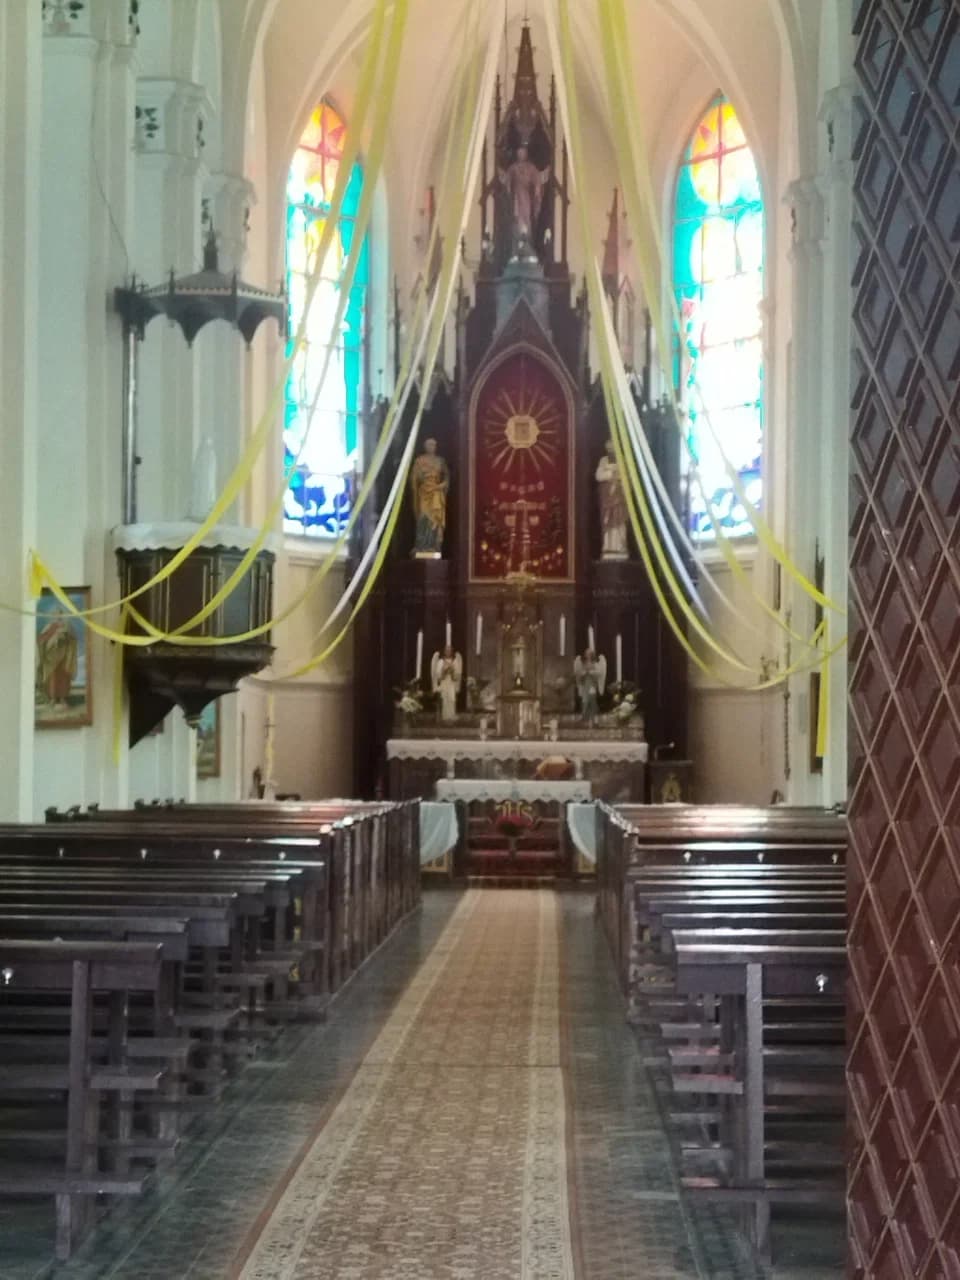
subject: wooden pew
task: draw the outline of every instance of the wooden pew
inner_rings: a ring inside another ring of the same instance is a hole
[[[845,827],[842,815],[808,810],[752,810],[736,806],[632,806],[613,809],[601,805],[598,817],[598,909],[616,960],[629,1015],[661,1044],[671,1090],[668,1104],[679,1167],[687,1193],[742,1206],[746,1236],[763,1257],[769,1254],[771,1204],[842,1204],[843,982],[845,963]],[[818,1096],[814,1118],[807,1115],[809,1094]]]
[[[17,959],[1,971],[18,984],[16,994],[0,993],[0,1194],[49,1192],[58,1198],[58,1252],[67,1257],[89,1223],[96,1193],[135,1194],[147,1177],[138,1164],[174,1150],[184,1107],[193,1101],[216,1099],[224,1060],[238,1067],[246,1060],[234,1042],[257,997],[260,1017],[273,1020],[285,997],[296,995],[298,1007],[337,990],[419,901],[418,806],[332,804],[290,808],[238,806],[212,810],[91,815],[88,820],[0,828],[0,955]],[[92,998],[77,1020],[72,995],[75,970],[62,961],[108,947],[115,956],[141,954],[144,947],[161,957],[155,982],[127,976],[102,992],[104,965],[87,979]],[[56,959],[61,969],[38,966],[25,948]],[[48,1086],[39,1098],[21,1087],[26,1080]],[[38,1154],[68,1148],[57,1166]],[[24,1177],[20,1148],[35,1157]],[[80,1039],[85,1046],[84,1069],[75,1068]],[[61,1120],[57,1097],[70,1098]]]
[[[146,1181],[142,1175],[108,1173],[99,1167],[100,1095],[128,1095],[159,1088],[161,1071],[127,1062],[126,999],[131,992],[156,992],[160,989],[163,954],[161,945],[139,942],[64,942],[0,938],[0,1010],[7,1012],[24,997],[59,995],[69,997],[68,1044],[66,1062],[31,1061],[28,1055],[12,1061],[9,1052],[0,1068],[0,1096],[53,1092],[66,1097],[65,1156],[60,1160],[0,1160],[0,1195],[54,1195],[56,1203],[58,1258],[67,1259],[91,1223],[95,1197],[100,1194],[121,1195],[138,1194]],[[91,1047],[94,1001],[105,996],[110,1006],[109,1061],[96,1061]]]
[[[843,931],[824,936],[811,933],[809,941],[785,941],[772,933],[767,941],[758,941],[759,930],[749,942],[701,938],[675,941],[676,989],[680,996],[706,996],[723,1000],[720,1049],[730,1049],[735,1065],[732,1073],[692,1081],[691,1087],[706,1095],[722,1093],[730,1104],[725,1129],[732,1136],[727,1177],[685,1178],[686,1190],[706,1198],[744,1204],[748,1238],[763,1258],[770,1254],[770,1207],[772,1203],[830,1205],[843,1195],[842,1136],[837,1131],[833,1162],[821,1158],[817,1176],[808,1176],[796,1155],[787,1176],[770,1176],[765,1119],[769,1103],[778,1097],[843,1098],[843,1047],[804,1044],[772,1049],[764,1040],[764,1002],[779,997],[823,998],[843,991],[846,961]],[[771,1075],[771,1065],[785,1066],[791,1067],[778,1078]],[[833,1165],[832,1175],[823,1176],[822,1164]]]

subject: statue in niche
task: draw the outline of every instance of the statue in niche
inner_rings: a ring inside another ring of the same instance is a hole
[[[413,555],[418,558],[441,558],[446,519],[447,500],[450,484],[450,474],[445,460],[437,454],[437,441],[431,438],[424,441],[424,451],[414,462],[411,472],[411,484],[416,528]]]
[[[600,458],[595,475],[599,488],[602,533],[603,537],[602,556],[603,560],[622,560],[628,558],[627,525],[628,514],[622,480],[612,441],[607,441],[605,454]]]
[[[434,652],[431,662],[431,676],[433,692],[440,696],[440,717],[442,721],[448,722],[456,719],[456,700],[462,684],[463,668],[462,656],[448,643],[442,653]]]
[[[574,675],[581,706],[581,717],[585,723],[592,723],[597,717],[599,710],[599,699],[605,690],[607,669],[606,659],[602,655],[598,657],[589,647],[583,655],[576,658],[574,664]]]
[[[516,151],[516,157],[507,169],[499,172],[499,178],[506,191],[510,203],[513,258],[536,258],[534,242],[543,199],[543,189],[550,177],[550,167],[542,171],[530,160],[526,146],[521,144]]]

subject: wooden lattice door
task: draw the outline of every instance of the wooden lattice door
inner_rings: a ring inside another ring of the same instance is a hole
[[[960,557],[958,551],[960,500],[960,326],[958,276],[960,245],[960,4],[955,0],[861,0],[855,6],[856,66],[853,354],[851,465],[851,785],[849,1048],[850,1275],[872,1279],[960,1277]]]

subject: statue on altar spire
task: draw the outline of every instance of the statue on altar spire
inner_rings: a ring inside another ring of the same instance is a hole
[[[463,662],[461,654],[455,651],[452,644],[445,644],[442,654],[436,651],[431,661],[431,676],[433,691],[440,697],[440,719],[447,722],[456,720],[456,700],[461,687],[463,671]]]
[[[606,441],[606,453],[600,458],[595,475],[599,490],[602,533],[603,537],[602,556],[603,560],[622,560],[628,558],[627,526],[628,514],[622,480],[612,441]]]
[[[607,664],[604,656],[597,656],[589,646],[582,656],[576,658],[574,664],[574,674],[581,705],[581,714],[584,722],[590,724],[596,719],[599,711],[599,699],[603,694],[606,686]]]
[[[437,454],[437,442],[431,438],[424,441],[424,452],[415,460],[411,469],[411,487],[416,527],[414,553],[415,558],[441,558],[446,519],[447,499],[450,486],[450,474],[446,461]]]
[[[542,171],[529,159],[527,147],[522,144],[517,148],[515,159],[506,170],[501,170],[499,176],[510,203],[513,253],[515,257],[536,257],[535,239],[543,198],[543,189],[550,177],[550,167]]]

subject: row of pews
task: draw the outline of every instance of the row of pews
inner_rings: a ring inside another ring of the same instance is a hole
[[[846,917],[844,876],[846,818],[832,811],[784,807],[757,809],[735,806],[602,806],[598,806],[598,909],[613,952],[630,1019],[655,1039],[668,1096],[663,1099],[683,1185],[689,1195],[736,1207],[749,1242],[763,1258],[769,1258],[771,1206],[842,1206],[844,1195],[844,1007]]]
[[[228,1082],[293,1020],[322,1019],[331,999],[419,902],[419,804],[282,804],[245,805],[150,805],[127,811],[99,811],[35,826],[0,826],[0,1196],[50,1196],[55,1200],[57,1257],[67,1259],[95,1219],[103,1198],[137,1195],[156,1169],[172,1159],[192,1120],[216,1104]]]

